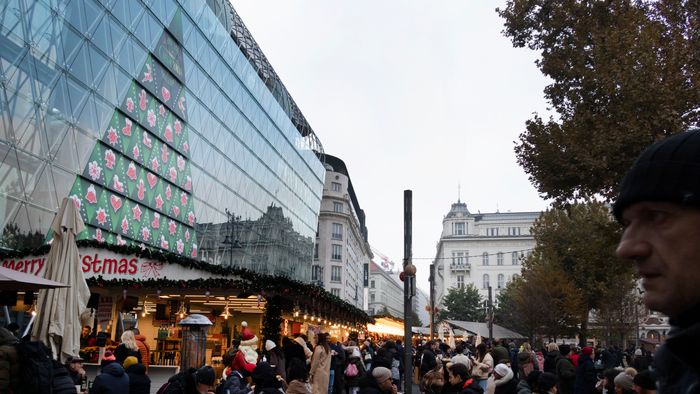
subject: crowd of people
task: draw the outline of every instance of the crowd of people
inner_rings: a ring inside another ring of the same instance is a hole
[[[535,352],[528,342],[517,344],[511,341],[497,341],[492,347],[483,342],[475,346],[470,342],[463,342],[452,348],[439,341],[430,341],[417,349],[414,365],[418,373],[422,393],[435,394],[511,393],[515,394],[544,393],[582,394],[609,393],[655,393],[655,379],[649,368],[650,363],[642,349],[631,350],[634,356],[627,357],[616,347],[608,348],[579,347],[566,344],[549,343],[546,347]]]

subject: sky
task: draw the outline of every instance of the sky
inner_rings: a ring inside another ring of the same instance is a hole
[[[237,11],[321,141],[325,152],[344,160],[361,207],[365,211],[370,245],[400,265],[403,258],[403,190],[410,189],[413,194],[413,261],[417,268],[417,286],[427,292],[429,264],[435,255],[442,228],[442,220],[459,197],[471,212],[542,211],[549,203],[541,198],[516,160],[514,152],[515,142],[534,112],[549,117],[542,89],[549,83],[534,64],[539,54],[528,49],[513,47],[509,39],[502,35],[503,21],[494,10],[505,1],[471,0],[444,0],[437,2],[406,0],[364,0],[342,1],[301,0],[272,1],[260,0],[231,0]]]

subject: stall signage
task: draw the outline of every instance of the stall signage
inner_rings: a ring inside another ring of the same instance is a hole
[[[80,267],[86,278],[101,276],[105,279],[121,279],[142,280],[166,278],[173,280],[207,279],[222,276],[201,270],[187,268],[178,264],[170,264],[166,262],[144,258],[133,255],[124,255],[101,249],[89,248],[80,248],[79,253]],[[30,256],[19,258],[5,259],[0,263],[3,267],[43,277],[47,262],[47,255],[42,256]]]
[[[112,310],[113,298],[110,296],[101,296],[99,300],[98,308],[97,313],[97,320],[101,323],[106,321],[110,321],[112,316]]]

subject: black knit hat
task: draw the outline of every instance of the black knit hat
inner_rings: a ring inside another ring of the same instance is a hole
[[[210,386],[213,386],[215,382],[216,376],[214,369],[208,365],[204,365],[197,370],[195,374],[195,379],[196,383],[202,384]]]
[[[639,386],[643,389],[648,390],[656,390],[656,379],[653,373],[649,370],[644,370],[635,375],[633,379],[633,383]]]
[[[613,206],[613,213],[616,219],[620,221],[623,210],[632,204],[642,201],[671,202],[687,205],[700,206],[700,129],[695,129],[673,135],[652,145],[642,152],[624,178],[620,186],[620,192]]]

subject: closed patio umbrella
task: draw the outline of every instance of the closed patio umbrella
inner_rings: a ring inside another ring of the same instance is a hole
[[[77,356],[79,352],[81,327],[80,316],[81,312],[86,309],[90,294],[89,290],[80,267],[78,249],[76,243],[76,235],[84,229],[84,224],[71,199],[64,198],[58,212],[51,226],[53,233],[53,240],[47,260],[45,279],[61,282],[70,287],[39,291],[36,320],[32,330],[32,339],[41,341],[51,348],[55,358],[64,363],[69,356]]]

